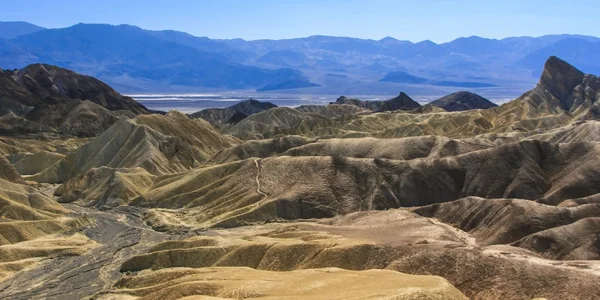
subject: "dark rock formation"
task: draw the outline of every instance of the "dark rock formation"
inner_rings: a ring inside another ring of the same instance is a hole
[[[405,110],[409,110],[414,109],[421,105],[415,101],[406,94],[401,92],[398,96],[388,100],[384,101],[364,101],[357,99],[348,98],[344,96],[339,97],[336,102],[330,104],[349,104],[372,110],[376,112],[385,111]]]
[[[460,91],[443,97],[432,102],[430,104],[440,107],[448,111],[461,111],[475,109],[486,109],[498,106],[489,100],[478,95],[470,92],[464,91]]]

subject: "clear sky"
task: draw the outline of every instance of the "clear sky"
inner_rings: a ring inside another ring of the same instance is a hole
[[[491,38],[501,38],[511,36],[537,36],[548,34],[568,33],[600,36],[600,0],[362,0],[138,0],[0,0],[0,21],[25,21],[49,28],[66,27],[80,22],[85,23],[130,24],[147,29],[170,29],[188,32],[194,35],[214,38],[275,39],[322,35],[345,36],[378,39],[388,36],[415,42],[428,39],[437,42],[446,42],[458,37],[475,35]]]

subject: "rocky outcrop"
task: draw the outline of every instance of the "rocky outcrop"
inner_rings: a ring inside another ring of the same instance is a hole
[[[415,109],[421,105],[415,101],[406,94],[402,92],[399,95],[391,99],[383,101],[364,101],[357,99],[348,98],[344,96],[339,97],[334,104],[349,104],[368,109],[374,111],[379,112],[384,111],[407,110]]]

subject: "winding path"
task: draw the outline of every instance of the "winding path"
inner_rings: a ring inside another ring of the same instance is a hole
[[[256,188],[257,193],[261,194],[263,197],[261,200],[261,201],[267,198],[268,196],[267,194],[262,191],[261,190],[260,176],[261,172],[260,163],[260,159],[258,158],[253,160],[256,166],[257,170],[257,174],[255,178],[257,186],[257,190]]]

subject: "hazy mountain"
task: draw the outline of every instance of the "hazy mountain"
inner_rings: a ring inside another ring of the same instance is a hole
[[[405,83],[414,84],[420,84],[429,82],[429,80],[421,77],[414,76],[402,71],[397,71],[399,72],[391,72],[385,75],[380,81],[389,82]]]
[[[262,88],[261,88],[256,91],[264,91],[285,90],[299,88],[317,87],[321,85],[312,83],[306,79],[300,78],[296,78],[298,79],[292,79],[277,83],[267,85]]]
[[[424,78],[411,75],[403,71],[399,71],[397,72],[391,72],[387,74],[381,79],[378,81],[383,82],[403,83],[408,84],[425,84],[435,86],[458,87],[477,88],[490,87],[494,87],[495,85],[487,83],[479,82],[457,81],[437,81],[431,80]]]
[[[28,34],[45,29],[45,28],[29,23],[20,21],[6,22],[0,21],[0,38],[6,39],[10,39],[15,38],[19,36]]]
[[[238,64],[221,54],[199,50],[198,48],[171,41],[165,37],[175,39],[176,34],[161,32],[149,32],[133,26],[125,25],[114,26],[99,24],[78,24],[68,28],[43,30],[5,42],[3,48],[10,50],[11,56],[0,58],[0,65],[10,68],[21,67],[25,63],[41,62],[55,64],[104,78],[125,76],[162,83],[162,84],[222,88],[257,88],[294,79],[304,79],[300,72],[290,69],[266,69]],[[16,61],[12,57],[18,55],[26,58]]]
[[[486,92],[518,95],[529,85],[535,83],[548,56],[557,55],[575,63],[585,72],[597,73],[600,69],[600,38],[577,35],[550,35],[539,37],[513,37],[502,39],[491,39],[474,36],[459,38],[450,42],[439,44],[426,40],[415,43],[388,37],[378,40],[324,36],[276,40],[258,40],[248,41],[241,39],[222,40],[199,37],[173,30],[151,31],[128,25],[78,24],[69,28],[38,30],[25,35],[17,29],[2,31],[4,37],[15,37],[11,39],[0,39],[0,68],[21,68],[29,64],[38,62],[55,64],[98,77],[121,89],[130,90],[177,90],[180,86],[195,89],[210,88],[274,90],[307,87],[313,87],[312,93],[358,94],[363,93],[390,93],[400,89],[412,91],[408,85],[423,85],[417,89],[423,93],[434,91],[438,93],[456,92],[458,88],[483,89],[497,86],[503,88]],[[328,74],[340,75],[334,80]]]
[[[592,40],[574,37],[570,37],[558,41],[542,48],[527,55],[518,61],[519,65],[532,70],[537,74],[542,71],[541,67],[546,59],[550,56],[557,56],[562,58],[577,66],[584,72],[596,74],[600,74],[600,40]]]

